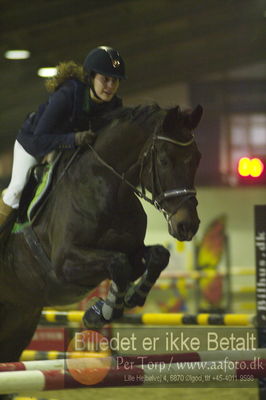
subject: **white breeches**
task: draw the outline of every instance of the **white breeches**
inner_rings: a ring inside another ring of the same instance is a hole
[[[31,167],[37,164],[37,160],[32,156],[24,150],[24,148],[20,145],[18,141],[15,141],[13,157],[12,177],[8,187],[3,194],[3,200],[6,204],[15,209],[19,208],[19,203],[22,192],[25,185],[28,177],[28,173]]]

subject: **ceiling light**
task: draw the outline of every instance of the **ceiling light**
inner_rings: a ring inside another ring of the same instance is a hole
[[[48,67],[46,68],[40,68],[37,73],[39,77],[46,78],[55,76],[57,73],[57,69],[54,67]]]
[[[26,59],[30,57],[30,52],[27,50],[9,50],[4,53],[5,58],[12,60],[17,60]]]

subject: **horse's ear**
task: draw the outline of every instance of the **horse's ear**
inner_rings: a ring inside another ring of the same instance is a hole
[[[163,121],[163,123],[162,127],[164,132],[168,132],[169,133],[173,131],[179,118],[180,112],[180,108],[181,107],[177,106],[168,111]]]
[[[188,115],[187,116],[186,121],[186,125],[189,129],[193,129],[192,130],[196,128],[200,121],[203,113],[203,107],[200,105],[199,105]]]

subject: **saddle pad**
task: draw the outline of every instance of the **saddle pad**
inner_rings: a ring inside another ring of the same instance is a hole
[[[52,179],[54,174],[55,168],[62,153],[58,153],[53,162],[49,163],[45,168],[46,169],[44,173],[41,181],[37,188],[34,196],[30,203],[28,208],[27,215],[29,222],[31,222],[38,209],[39,209],[44,200],[47,196],[50,191],[51,187]]]

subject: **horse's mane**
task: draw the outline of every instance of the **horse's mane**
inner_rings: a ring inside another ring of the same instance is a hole
[[[105,115],[106,120],[109,122],[116,120],[119,122],[127,121],[131,123],[134,122],[140,124],[147,122],[148,120],[154,116],[154,114],[161,110],[160,106],[156,103],[151,103],[153,104],[144,105],[140,105],[133,107],[121,107],[115,110],[110,112]]]

